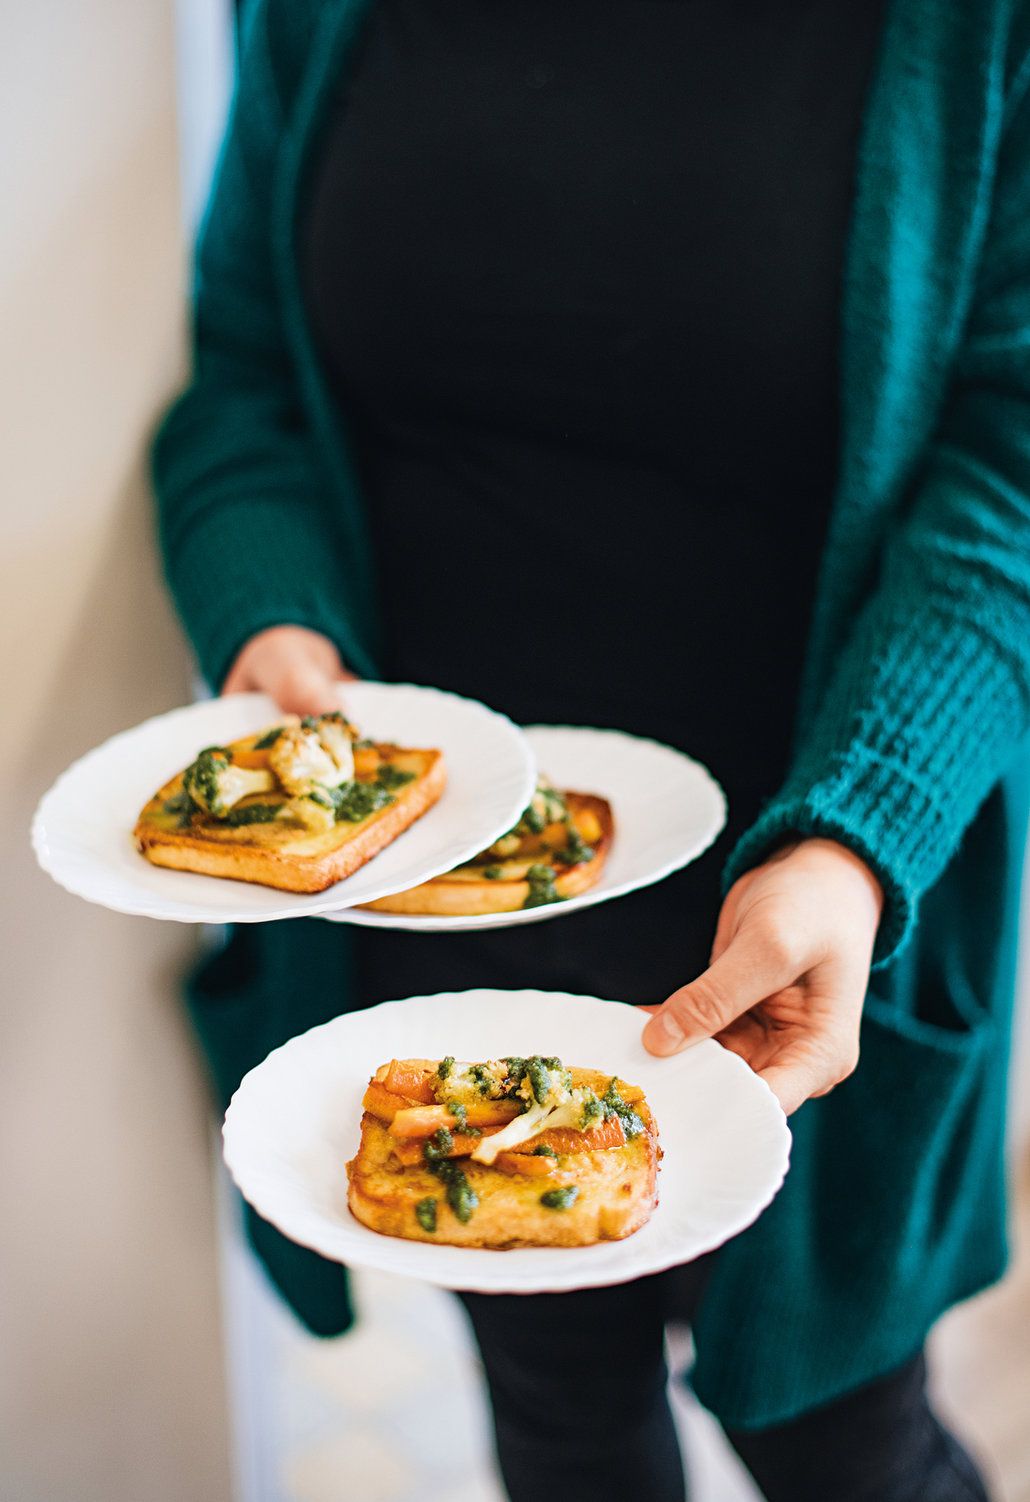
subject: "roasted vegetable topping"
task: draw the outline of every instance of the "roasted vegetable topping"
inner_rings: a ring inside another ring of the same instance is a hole
[[[198,808],[215,818],[225,818],[231,808],[244,797],[275,789],[275,780],[269,771],[233,766],[229,751],[220,747],[210,747],[203,750],[183,774],[183,790]]]
[[[619,1092],[617,1079],[613,1077],[601,1101],[605,1115],[616,1115],[621,1121],[627,1140],[631,1140],[646,1130],[640,1116],[623,1099]]]
[[[484,1139],[472,1152],[474,1161],[492,1164],[500,1152],[511,1151],[546,1130],[565,1128],[582,1131],[595,1124],[603,1114],[603,1108],[594,1091],[583,1087],[572,1088],[570,1073],[555,1056],[533,1056],[526,1060],[514,1059],[502,1061],[513,1072],[520,1072],[520,1077],[513,1094],[523,1105],[523,1112],[499,1131]]]
[[[308,794],[317,789],[330,790],[350,781],[355,776],[352,743],[343,724],[329,715],[316,720],[307,718],[298,725],[285,725],[269,750],[269,765],[285,791],[296,796]]]
[[[540,777],[531,802],[515,826],[491,845],[485,854],[503,858],[517,852],[523,839],[529,836],[539,836],[550,824],[567,820],[568,812],[564,797],[544,779]]]
[[[588,861],[593,859],[595,852],[593,848],[585,843],[576,828],[570,821],[567,828],[567,842],[564,848],[556,852],[555,858],[566,865],[573,865]]]
[[[536,790],[530,804],[513,832],[540,835],[549,824],[565,820],[569,816],[564,796],[543,778],[539,778]]]

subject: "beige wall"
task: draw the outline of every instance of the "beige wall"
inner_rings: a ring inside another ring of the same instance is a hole
[[[199,1076],[175,1001],[174,980],[194,940],[190,930],[108,914],[65,895],[33,866],[28,823],[37,797],[66,762],[113,731],[185,699],[189,668],[158,579],[142,463],[145,433],[181,367],[183,279],[175,129],[173,0],[40,0],[5,7],[0,69],[0,442],[2,691],[0,809],[3,938],[0,998],[0,1493],[7,1502],[221,1502],[229,1496],[207,1110]]]

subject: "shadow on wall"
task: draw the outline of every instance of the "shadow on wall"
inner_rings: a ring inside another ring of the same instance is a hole
[[[69,761],[111,734],[188,696],[189,664],[158,575],[143,460],[144,437],[182,369],[186,250],[180,204],[176,121],[174,0],[83,0],[71,7],[12,7],[0,59],[0,115],[15,149],[4,162],[8,231],[0,239],[0,413],[4,546],[0,554],[0,628],[5,646],[0,744],[0,827],[4,948],[0,1004],[0,1199],[6,1208],[0,1244],[0,1447],[3,1496],[28,1502],[228,1502],[229,1488],[206,1093],[175,995],[175,980],[194,944],[192,931],[105,912],[66,895],[37,869],[29,845],[29,823],[39,795]]]
[[[109,510],[99,535],[89,539],[92,562],[87,579],[78,578],[79,594],[74,614],[64,625],[64,650],[52,665],[31,722],[20,727],[16,781],[26,792],[40,794],[68,763],[111,734],[188,700],[190,667],[180,628],[175,621],[155,555],[152,504],[140,456]],[[48,570],[71,574],[81,567],[80,539],[73,533],[64,543],[49,541],[36,558],[21,556],[18,567],[37,582],[45,580]],[[31,657],[30,639],[21,646]],[[8,586],[0,581],[0,590],[6,595]]]

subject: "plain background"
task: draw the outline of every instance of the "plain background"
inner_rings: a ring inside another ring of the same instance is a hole
[[[175,982],[195,942],[189,929],[112,915],[66,896],[36,869],[28,844],[28,824],[38,796],[70,760],[115,731],[190,697],[189,659],[159,581],[143,458],[154,417],[185,370],[184,319],[189,208],[198,184],[179,175],[183,139],[191,175],[201,157],[209,54],[201,50],[179,71],[184,17],[205,24],[219,0],[6,0],[0,62],[0,430],[0,493],[5,511],[0,573],[4,713],[0,721],[3,950],[0,1051],[0,1494],[6,1502],[227,1502],[230,1490],[210,1123],[201,1075],[175,1000]]]
[[[69,760],[113,732],[189,697],[189,663],[158,576],[144,473],[144,446],[156,412],[184,371],[185,262],[176,117],[176,18],[172,0],[7,0],[0,53],[0,490],[4,513],[0,600],[3,636],[2,801],[3,964],[0,1051],[0,1156],[3,1176],[0,1281],[0,1494],[8,1502],[222,1502],[229,1491],[207,1107],[198,1068],[175,1000],[175,980],[195,942],[189,929],[113,915],[68,897],[36,869],[28,845],[28,823],[39,795]]]

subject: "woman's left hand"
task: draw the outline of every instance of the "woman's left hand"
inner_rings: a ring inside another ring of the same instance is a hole
[[[720,915],[709,968],[697,979],[672,994],[644,1027],[644,1043],[653,1054],[670,1055],[706,1037],[713,1037],[741,1056],[767,1081],[789,1114],[811,1096],[824,1095],[853,1071],[858,1061],[860,1020],[884,895],[877,878],[858,856],[833,840],[811,838],[786,848],[738,880],[727,896]]]

